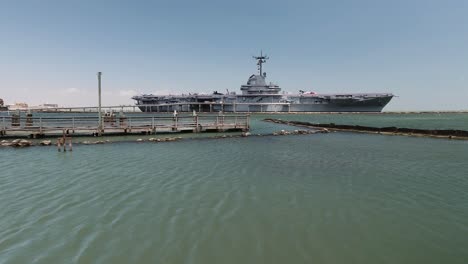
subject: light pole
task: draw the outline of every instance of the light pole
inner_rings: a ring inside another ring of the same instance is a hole
[[[99,124],[98,125],[98,133],[101,134],[102,132],[102,125],[101,108],[101,80],[102,72],[98,72],[97,74],[98,78],[98,120]]]

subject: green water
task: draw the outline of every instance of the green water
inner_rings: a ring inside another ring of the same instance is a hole
[[[302,121],[318,123],[331,123],[351,125],[356,125],[382,127],[394,126],[404,128],[437,129],[451,129],[468,130],[468,113],[435,113],[413,114],[394,114],[390,113],[380,114],[364,114],[317,114],[295,115],[290,114],[262,115],[254,115],[254,117],[270,117],[294,121]]]
[[[27,149],[0,148],[0,263],[392,263],[468,263],[468,141],[345,133],[311,135],[254,137],[221,139],[197,139],[163,143],[146,143],[126,142],[103,145],[77,145],[72,153],[57,153],[54,147],[35,147]],[[278,130],[286,127],[259,121],[262,117],[253,117],[252,132],[260,133]],[[467,124],[438,119],[421,122],[426,126],[455,123],[461,127]],[[313,115],[298,116],[284,115],[293,120],[317,118]],[[381,119],[366,119],[379,124]]]

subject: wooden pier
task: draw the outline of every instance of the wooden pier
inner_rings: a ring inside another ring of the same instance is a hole
[[[23,116],[14,116],[0,117],[0,137],[21,137],[38,138],[61,135],[84,136],[122,135],[129,134],[150,134],[163,133],[186,132],[192,132],[196,133],[200,132],[233,131],[248,131],[250,127],[250,119],[249,115],[220,115],[211,114],[213,115],[172,115],[160,116],[127,116],[121,115],[103,116],[100,125],[98,116],[94,117],[86,116],[41,117]]]

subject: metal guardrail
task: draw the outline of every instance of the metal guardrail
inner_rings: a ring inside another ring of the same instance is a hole
[[[139,108],[150,109],[160,109],[160,112],[165,113],[165,112],[169,113],[173,111],[167,107],[179,107],[178,112],[190,112],[194,110],[198,112],[218,112],[212,108],[217,105],[220,109],[224,109],[227,107],[232,107],[233,111],[228,111],[234,113],[238,106],[257,106],[261,107],[271,105],[278,105],[290,107],[291,103],[282,102],[280,103],[253,103],[255,102],[245,103],[240,102],[232,103],[208,102],[185,102],[181,103],[152,104],[106,106],[102,106],[102,111],[125,112],[142,112]],[[98,112],[98,107],[94,106],[83,106],[81,107],[59,107],[53,108],[49,107],[45,108],[34,108],[19,110],[25,112],[27,111],[38,112]],[[201,111],[204,105],[209,110]],[[250,112],[248,111],[238,111],[241,112]],[[11,112],[16,111],[12,109]],[[152,112],[158,112],[157,110]]]

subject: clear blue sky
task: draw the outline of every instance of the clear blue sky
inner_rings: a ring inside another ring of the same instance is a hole
[[[265,66],[269,80],[278,84],[286,91],[311,90],[321,93],[342,92],[391,92],[398,95],[385,110],[447,110],[468,109],[468,1],[448,0],[401,0],[383,1],[376,0],[322,1],[177,1],[21,0],[2,0],[0,4],[0,96],[8,103],[25,101],[32,105],[48,102],[63,105],[96,105],[96,71],[103,71],[104,104],[131,104],[130,96],[135,93],[172,93],[187,92],[236,91],[257,68],[251,57],[262,49],[272,58]]]

